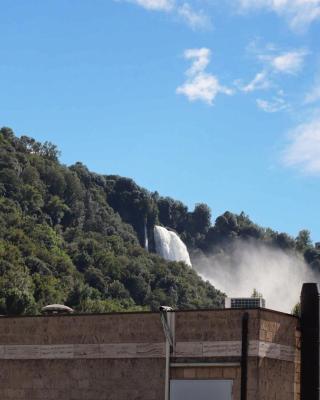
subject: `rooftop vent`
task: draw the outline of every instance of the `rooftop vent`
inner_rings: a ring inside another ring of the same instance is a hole
[[[74,312],[75,311],[71,308],[67,306],[58,304],[50,304],[52,305],[48,305],[42,308],[42,313],[47,314],[70,314]]]
[[[251,297],[249,298],[226,298],[225,301],[225,308],[242,309],[263,308],[266,306],[265,299],[258,297]]]

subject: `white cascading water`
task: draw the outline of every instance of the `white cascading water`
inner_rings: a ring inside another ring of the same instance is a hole
[[[159,226],[154,226],[154,236],[156,252],[162,257],[167,260],[172,261],[181,261],[190,266],[192,266],[189,254],[186,246],[180,238],[175,232],[167,230],[166,228]]]
[[[145,223],[144,228],[144,247],[148,252],[149,248],[148,235],[147,229],[147,225]]]

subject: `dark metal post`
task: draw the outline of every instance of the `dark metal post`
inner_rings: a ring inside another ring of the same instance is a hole
[[[242,340],[241,361],[241,395],[240,399],[242,400],[246,400],[247,398],[247,381],[248,359],[248,325],[249,315],[247,312],[243,314],[242,321]]]
[[[319,375],[320,371],[319,366],[320,357],[319,356],[319,304],[319,286],[315,283],[305,283],[302,288],[301,297],[301,368],[301,400],[320,400],[319,384],[320,382]]]

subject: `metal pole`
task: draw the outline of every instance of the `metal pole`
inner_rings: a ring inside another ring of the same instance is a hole
[[[242,321],[242,341],[241,362],[241,394],[240,399],[242,400],[246,400],[247,398],[247,381],[248,359],[248,325],[249,315],[247,312],[243,314]]]
[[[166,357],[165,376],[165,400],[169,400],[170,398],[170,344],[166,338]]]
[[[160,317],[162,324],[166,340],[166,345],[165,350],[166,354],[165,373],[165,400],[170,400],[170,354],[174,351],[175,343],[175,315],[172,309],[169,307],[162,306],[160,309]]]

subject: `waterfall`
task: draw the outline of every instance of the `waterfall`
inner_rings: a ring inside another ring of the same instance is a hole
[[[159,226],[154,226],[154,235],[156,252],[162,257],[167,260],[172,261],[182,261],[186,264],[192,267],[189,254],[186,246],[176,233],[168,230],[166,228]]]
[[[145,222],[144,229],[144,247],[148,252],[149,248],[149,244],[148,237],[147,226]]]

